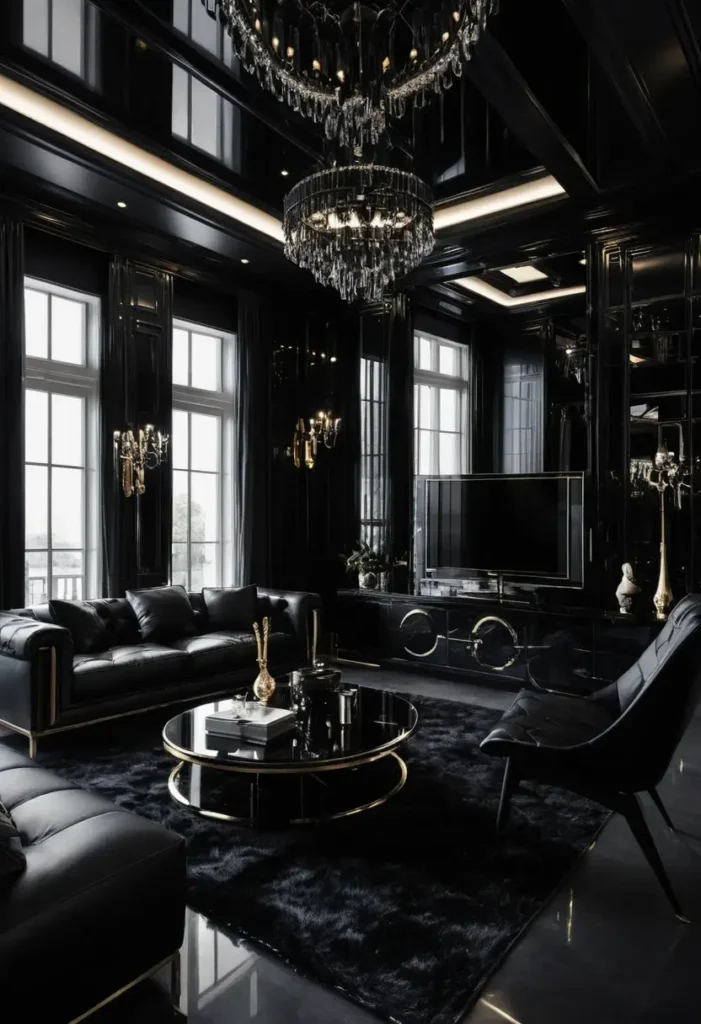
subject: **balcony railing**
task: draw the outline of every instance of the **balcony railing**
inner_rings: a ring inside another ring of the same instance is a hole
[[[46,603],[51,597],[63,600],[81,600],[83,596],[83,577],[79,575],[53,575],[53,582],[54,594],[48,595],[48,581],[47,577],[34,576],[26,579],[25,586],[26,601],[28,606]]]

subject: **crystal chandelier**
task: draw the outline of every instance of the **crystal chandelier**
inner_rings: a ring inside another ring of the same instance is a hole
[[[387,127],[388,119],[403,116],[410,101],[422,106],[430,93],[448,89],[461,70],[485,28],[489,16],[497,11],[498,0],[386,0],[324,0],[201,0],[211,15],[219,15],[231,35],[233,48],[246,70],[255,75],[264,87],[305,116],[324,123],[326,135],[345,145],[376,143]]]
[[[358,164],[321,171],[299,182],[285,197],[284,216],[285,255],[293,262],[310,271],[318,282],[336,288],[345,300],[379,301],[390,282],[417,266],[423,257],[431,252],[434,244],[432,194],[428,186],[413,174],[385,166]]]
[[[138,496],[145,494],[145,469],[155,469],[167,460],[169,437],[150,424],[143,427],[130,428],[123,431],[115,430],[113,436],[114,461],[116,474],[121,477],[122,488],[125,496],[129,498],[136,492]]]

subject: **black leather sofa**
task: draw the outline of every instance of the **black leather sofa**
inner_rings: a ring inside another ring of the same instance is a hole
[[[105,648],[93,654],[76,653],[70,632],[55,623],[48,604],[0,613],[0,725],[27,735],[30,741],[30,755],[35,753],[39,737],[110,718],[188,700],[224,693],[254,680],[257,673],[255,637],[250,631],[211,629],[202,594],[188,594],[194,611],[195,633],[163,644],[143,643],[133,608],[126,599],[104,599],[86,602],[96,610],[108,633]],[[267,662],[273,675],[299,667],[308,661],[311,615],[320,605],[319,595],[258,588],[257,616],[272,618]]]
[[[0,879],[0,1017],[6,1021],[41,1020],[51,1024],[68,1024],[171,961],[173,967],[183,937],[185,910],[185,845],[181,837],[55,775],[21,754],[0,743],[0,801],[7,807],[20,834],[26,865],[17,878]]]

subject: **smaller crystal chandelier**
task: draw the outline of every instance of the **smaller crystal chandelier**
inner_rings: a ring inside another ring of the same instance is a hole
[[[155,429],[153,425],[147,424],[143,428],[139,427],[122,431],[116,430],[113,435],[113,442],[115,470],[121,481],[124,494],[128,499],[135,493],[142,496],[145,492],[145,470],[155,469],[167,460],[169,436]]]
[[[333,417],[332,412],[320,411],[316,417],[310,418],[307,426],[303,418],[299,418],[295,427],[292,448],[287,451],[292,456],[295,468],[301,468],[302,462],[309,469],[314,469],[318,452],[319,441],[328,449],[334,449],[341,427],[341,417]]]
[[[319,283],[335,287],[345,300],[364,299],[371,302],[380,301],[389,284],[418,265],[422,258],[432,251],[434,242],[431,189],[414,174],[379,165],[358,164],[325,170],[302,180],[284,198],[285,253],[288,259],[311,272]]]

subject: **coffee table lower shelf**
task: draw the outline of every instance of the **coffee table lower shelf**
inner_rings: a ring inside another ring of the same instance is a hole
[[[394,750],[380,757],[375,756],[367,762],[346,767],[335,765],[332,770],[315,770],[308,765],[298,771],[257,771],[252,766],[238,771],[230,766],[203,765],[180,760],[169,775],[168,788],[173,799],[204,817],[256,826],[306,825],[332,821],[363,812],[387,802],[402,789],[407,779],[407,765]]]

